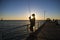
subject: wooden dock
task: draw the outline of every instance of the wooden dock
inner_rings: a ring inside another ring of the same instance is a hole
[[[32,33],[30,33],[30,34],[27,38],[26,40],[60,40],[60,23],[58,26],[56,23],[52,22],[47,22],[43,24],[39,29]]]

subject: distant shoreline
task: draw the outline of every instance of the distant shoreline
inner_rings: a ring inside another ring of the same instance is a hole
[[[30,21],[28,20],[2,20],[5,21]],[[35,20],[38,21],[42,21],[40,20]],[[58,21],[60,21],[59,19]],[[0,21],[1,21],[1,20],[0,19]],[[43,19],[43,21],[44,21],[44,20]]]
[[[2,20],[5,21],[30,21],[28,20]],[[35,20],[38,21],[42,21],[40,20]],[[1,20],[0,19],[0,21],[1,21]]]

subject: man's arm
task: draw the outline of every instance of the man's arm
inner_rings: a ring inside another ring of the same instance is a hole
[[[31,19],[31,16],[28,18]]]
[[[29,19],[31,23],[31,15],[29,18]]]

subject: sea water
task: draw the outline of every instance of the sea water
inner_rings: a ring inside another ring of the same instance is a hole
[[[27,25],[31,23],[28,20],[4,20],[4,21],[0,21],[0,40],[25,40],[29,34],[30,33],[29,30],[27,30],[27,26],[23,26],[23,25]],[[36,21],[35,28],[37,28],[38,29],[38,27],[40,27],[44,23],[44,21]],[[60,21],[59,21],[59,24],[60,24]],[[38,25],[38,24],[40,24]],[[28,29],[29,29],[29,28]]]

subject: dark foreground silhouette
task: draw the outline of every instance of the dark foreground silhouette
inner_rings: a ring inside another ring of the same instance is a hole
[[[54,22],[53,22],[49,20],[50,21],[46,21],[39,29],[32,33],[30,33],[30,34],[27,38],[26,40],[60,40],[60,23],[58,26],[56,21]]]

